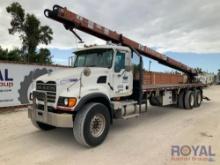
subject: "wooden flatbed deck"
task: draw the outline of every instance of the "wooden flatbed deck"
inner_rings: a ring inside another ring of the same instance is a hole
[[[170,90],[179,89],[186,88],[201,87],[205,87],[207,86],[201,83],[189,83],[187,84],[156,84],[152,85],[154,84],[148,84],[150,85],[144,84],[142,87],[143,91],[146,92],[158,91],[159,89],[159,91],[164,90]]]

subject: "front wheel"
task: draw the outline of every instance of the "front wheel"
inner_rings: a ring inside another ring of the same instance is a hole
[[[104,105],[100,103],[89,103],[78,112],[74,121],[73,130],[74,136],[77,142],[85,146],[96,146],[102,143],[105,139],[108,133],[110,124],[110,115],[107,107]]]

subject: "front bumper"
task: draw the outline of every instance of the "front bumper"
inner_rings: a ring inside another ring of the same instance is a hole
[[[72,114],[58,114],[46,111],[39,110],[33,106],[29,106],[31,107],[28,107],[28,116],[32,121],[36,122],[40,122],[57,127],[69,128],[73,128],[73,119]]]

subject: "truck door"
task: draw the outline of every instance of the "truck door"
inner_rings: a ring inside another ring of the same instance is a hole
[[[114,60],[114,64],[112,78],[113,92],[113,96],[116,97],[127,96],[131,94],[132,94],[133,81],[132,76],[132,70],[128,68],[130,67],[131,69],[131,54],[130,52],[122,51],[117,50]]]

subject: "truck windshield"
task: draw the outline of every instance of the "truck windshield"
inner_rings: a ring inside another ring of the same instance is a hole
[[[113,56],[113,50],[111,49],[90,49],[92,50],[88,50],[80,51],[75,53],[76,55],[76,59],[74,65],[74,67],[96,67],[111,68],[112,64]]]

